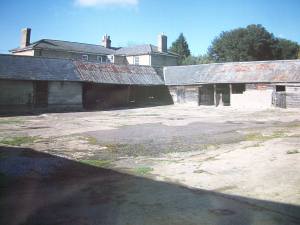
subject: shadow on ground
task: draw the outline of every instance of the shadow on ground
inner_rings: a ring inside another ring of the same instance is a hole
[[[29,224],[43,225],[52,224],[58,225],[67,224],[84,225],[103,224],[108,225],[112,224],[129,225],[153,224],[158,225],[179,225],[205,224],[209,225],[260,224],[300,224],[300,206],[289,205],[223,194],[211,191],[193,189],[170,183],[160,182],[115,171],[91,166],[63,158],[39,152],[31,149],[4,147],[0,147],[0,224],[10,225]]]

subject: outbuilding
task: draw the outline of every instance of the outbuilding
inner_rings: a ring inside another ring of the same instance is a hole
[[[39,57],[8,55],[0,55],[0,112],[5,113],[16,111],[25,111],[48,110],[52,111],[61,110],[80,110],[84,108],[90,109],[120,107],[124,106],[126,107],[140,105],[169,104],[173,103],[162,77],[158,70],[150,66],[123,65],[107,64],[79,61],[68,59],[49,58]]]
[[[164,78],[173,99],[173,103],[191,103],[199,105],[230,106],[241,108],[267,108],[273,106],[285,108],[296,107],[300,107],[300,60],[280,60],[278,61],[239,62],[229,63],[223,63],[207,64],[188,66],[176,66],[164,68]]]

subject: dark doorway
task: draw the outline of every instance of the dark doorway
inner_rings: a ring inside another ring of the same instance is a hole
[[[214,86],[212,85],[204,85],[201,87],[199,87],[199,100],[198,104],[201,105],[214,105]]]
[[[216,87],[216,106],[230,106],[230,89],[229,84],[217,84]]]
[[[83,86],[83,102],[84,108],[89,109],[104,109],[116,107],[120,107],[127,106],[129,101],[129,87],[125,85],[118,85],[100,84],[88,83],[84,83]]]
[[[37,107],[47,107],[48,103],[48,82],[46,81],[37,81],[35,82],[34,83],[33,90],[34,95],[33,96],[34,106]]]

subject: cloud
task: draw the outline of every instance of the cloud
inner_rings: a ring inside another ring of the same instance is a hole
[[[75,0],[75,4],[79,6],[86,7],[95,7],[112,6],[137,6],[139,2],[139,0]]]

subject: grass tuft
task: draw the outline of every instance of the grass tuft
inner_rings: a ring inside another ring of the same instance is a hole
[[[260,133],[251,133],[246,135],[245,137],[245,141],[255,141],[262,142],[277,138],[281,138],[286,136],[285,132],[283,131],[276,131],[271,134],[269,135],[264,135]]]
[[[0,140],[0,144],[14,146],[20,146],[24,144],[29,144],[34,143],[37,139],[38,141],[39,137],[33,136],[17,136],[15,137],[7,137]]]
[[[289,150],[285,153],[288,154],[295,154],[300,153],[299,150],[295,150],[297,149],[293,150]]]
[[[89,143],[87,144],[93,145],[97,145],[98,143],[97,139],[93,137],[89,136],[85,138],[87,139],[85,140]]]
[[[80,162],[91,166],[100,167],[107,167],[111,165],[111,161],[107,160],[97,160],[88,159],[84,160],[80,160]]]
[[[137,168],[136,168],[133,170],[135,174],[140,175],[146,175],[150,173],[152,170],[153,172],[153,168],[149,167],[139,167]]]

